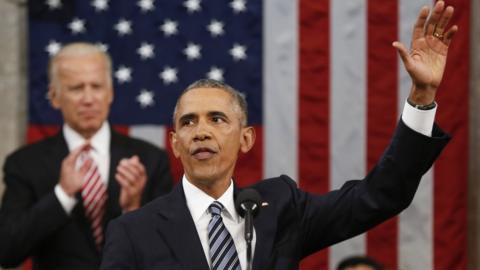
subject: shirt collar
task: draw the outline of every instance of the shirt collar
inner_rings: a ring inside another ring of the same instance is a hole
[[[108,155],[109,151],[111,135],[109,124],[106,122],[104,122],[101,127],[92,137],[89,142],[93,149],[99,153],[103,155]],[[78,133],[67,124],[65,123],[63,126],[63,132],[69,151],[71,151],[85,144],[88,141]]]
[[[224,211],[225,217],[231,219],[235,222],[239,223],[239,217],[235,209],[233,194],[234,185],[232,180],[230,181],[230,185],[222,196],[216,200],[191,183],[184,174],[182,179],[182,183],[185,195],[188,208],[190,212],[195,223],[205,214],[209,214],[208,212],[208,208],[211,203],[215,201],[219,201],[224,207]]]

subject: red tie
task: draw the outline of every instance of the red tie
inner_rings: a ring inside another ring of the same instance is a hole
[[[88,149],[85,150],[83,157],[83,163],[90,159],[93,163],[85,176],[81,194],[83,199],[83,204],[85,209],[85,213],[91,223],[91,227],[96,246],[100,251],[104,236],[103,234],[102,221],[105,211],[105,207],[107,199],[107,192],[105,184],[102,181],[96,164],[88,153]]]

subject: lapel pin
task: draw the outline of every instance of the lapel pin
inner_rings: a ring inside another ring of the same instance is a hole
[[[261,205],[263,207],[265,207],[269,205],[268,202],[262,202]]]

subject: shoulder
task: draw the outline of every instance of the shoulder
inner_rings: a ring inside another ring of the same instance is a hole
[[[6,157],[5,164],[18,161],[25,161],[37,159],[41,156],[46,155],[52,150],[53,146],[58,144],[63,139],[61,135],[57,133],[57,135],[44,139],[34,143],[22,146],[12,152]]]
[[[292,199],[297,196],[300,191],[297,186],[297,183],[290,177],[286,175],[280,175],[280,176],[263,180],[251,186],[251,187],[259,192],[263,200],[275,200],[288,201]]]
[[[280,176],[272,178],[265,179],[251,186],[253,188],[259,190],[267,190],[276,189],[274,190],[283,189],[288,190],[294,188],[294,189],[298,188],[296,183],[292,178],[287,175],[280,175]]]
[[[147,163],[152,166],[159,163],[164,164],[168,163],[168,155],[166,151],[151,143],[141,139],[135,138],[120,134],[112,130],[112,134],[111,145],[112,149],[121,149],[122,152],[129,155],[138,155],[142,161]]]
[[[125,146],[143,149],[153,150],[160,151],[161,149],[153,144],[144,140],[137,138],[132,137],[125,135],[122,134],[112,130],[111,136],[112,138],[112,142],[119,143]]]
[[[114,131],[112,131],[112,145],[113,145],[126,148],[140,152],[152,153],[156,153],[162,155],[167,153],[164,150],[153,144],[144,140],[124,135]]]

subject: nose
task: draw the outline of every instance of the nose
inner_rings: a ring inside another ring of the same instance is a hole
[[[195,130],[193,131],[195,132],[194,137],[194,141],[202,141],[211,139],[211,134],[209,130],[208,124],[207,124],[203,121],[199,121]]]
[[[85,103],[92,103],[94,99],[94,92],[92,88],[88,86],[84,89],[82,101]]]

